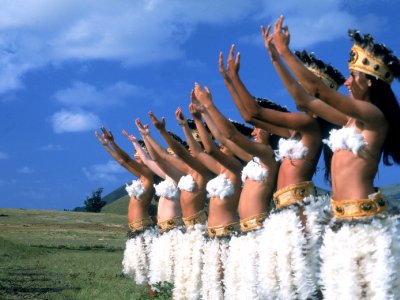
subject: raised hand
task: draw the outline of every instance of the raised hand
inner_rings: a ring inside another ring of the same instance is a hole
[[[240,53],[239,51],[236,55],[236,59],[234,54],[235,52],[235,47],[234,43],[231,47],[228,57],[227,62],[227,69],[229,73],[230,78],[235,77],[233,76],[238,76],[239,71],[240,67]]]
[[[189,105],[189,111],[195,120],[196,119],[201,119],[201,114],[198,109],[195,103],[191,102]]]
[[[128,138],[131,142],[137,142],[137,138],[133,135],[129,134],[128,133],[127,131],[123,129],[122,132],[122,134]]]
[[[108,140],[103,136],[105,135],[101,135],[96,131],[95,130],[95,134],[98,139],[102,145],[107,146],[109,144]]]
[[[181,108],[179,107],[178,107],[175,112],[176,121],[177,120],[179,125],[181,125],[181,126],[186,124],[187,122],[187,120],[183,113]]]
[[[162,117],[161,121],[158,120],[155,115],[151,112],[149,112],[149,116],[153,124],[156,128],[156,129],[161,130],[165,130],[165,123],[166,125],[165,119],[166,118]]]
[[[112,133],[109,129],[108,132],[105,127],[101,127],[101,131],[103,132],[103,137],[107,140],[111,142],[115,141],[114,140],[114,138]]]
[[[283,22],[284,18],[282,15],[276,22],[274,26],[274,30],[273,37],[276,48],[279,54],[282,55],[285,51],[289,51],[290,35],[288,28],[288,26],[283,26]]]
[[[196,81],[194,89],[194,94],[192,91],[192,95],[194,95],[194,101],[192,100],[192,96],[191,98],[192,102],[196,104],[196,100],[197,101],[204,106],[211,105],[212,103],[212,98],[211,93],[208,88],[209,87],[205,87],[204,89],[200,87],[200,86]]]
[[[265,30],[265,28],[262,24],[261,27],[262,35],[264,39],[264,43],[266,47],[270,57],[271,61],[273,62],[279,59],[279,54],[273,42],[273,34],[269,35],[271,27],[269,24],[268,26]]]
[[[139,131],[142,135],[143,136],[145,136],[149,135],[150,131],[149,132],[149,127],[146,123],[145,125],[142,124],[140,119],[138,117],[135,121],[135,123]]]

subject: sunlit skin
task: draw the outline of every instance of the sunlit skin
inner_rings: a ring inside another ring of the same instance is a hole
[[[305,88],[313,94],[318,94],[321,100],[303,103],[309,108],[323,118],[329,119],[333,108],[346,116],[348,124],[338,123],[340,125],[355,127],[356,131],[362,134],[367,144],[359,155],[355,155],[350,151],[345,150],[337,151],[333,155],[331,168],[332,176],[332,188],[334,200],[365,199],[374,191],[373,182],[378,169],[383,144],[387,134],[388,126],[385,116],[376,106],[371,103],[369,88],[372,82],[361,72],[350,69],[350,75],[344,84],[350,92],[348,96],[328,88],[313,74],[299,62],[289,48],[290,34],[287,26],[283,26],[283,15],[275,22],[273,38],[275,46],[280,55]],[[385,99],[378,99],[384,102]]]
[[[269,133],[263,129],[255,127],[252,132],[253,141],[243,135],[233,126],[229,120],[220,113],[213,103],[210,91],[205,87],[203,90],[196,82],[195,87],[197,100],[207,112],[203,114],[214,136],[228,146],[221,145],[220,149],[228,154],[233,153],[247,163],[255,157],[259,157],[261,166],[268,171],[268,175],[265,181],[260,181],[248,179],[243,183],[238,206],[238,211],[240,219],[244,219],[264,213],[268,211],[270,199],[272,198],[272,193],[275,187],[278,164],[274,157],[274,153],[269,144]],[[224,72],[224,68],[220,63],[220,71]],[[228,76],[223,74],[225,79]]]
[[[186,175],[191,175],[196,184],[195,189],[190,192],[185,190],[181,190],[180,195],[180,203],[183,217],[189,217],[204,209],[205,202],[207,194],[206,189],[206,184],[211,177],[211,173],[195,158],[178,142],[173,139],[168,133],[165,127],[165,117],[160,122],[153,113],[148,114],[153,124],[159,131],[161,135],[167,143],[170,148],[174,151],[174,155],[176,155],[177,159],[171,161],[177,169],[179,169]],[[179,116],[180,112],[179,107],[176,112],[176,117],[180,120]]]
[[[240,170],[242,168],[240,163],[226,147],[218,148],[212,140],[201,119],[201,115],[194,104],[191,102],[189,109],[200,135],[204,147],[204,151],[198,144],[196,149],[192,149],[194,156],[200,160],[209,170],[217,176],[220,175],[224,175],[232,182],[234,189],[234,194],[223,199],[216,197],[211,197],[210,200],[207,226],[210,227],[229,224],[238,221],[236,212],[241,190]],[[191,92],[192,101],[195,98],[194,91]]]
[[[142,161],[139,157],[135,157],[135,161],[115,143],[112,133],[104,128],[101,128],[102,134],[101,136],[96,130],[95,134],[106,150],[115,160],[139,179],[144,187],[145,191],[141,196],[140,199],[136,199],[133,195],[130,199],[128,207],[128,223],[149,217],[148,212],[148,208],[151,202],[151,200],[154,194],[154,189],[153,185],[154,181],[154,174]]]

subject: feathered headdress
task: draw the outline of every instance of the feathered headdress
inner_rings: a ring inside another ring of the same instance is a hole
[[[382,80],[390,85],[394,78],[400,79],[400,63],[399,58],[394,55],[391,49],[390,49],[383,44],[378,44],[374,42],[374,38],[369,34],[361,35],[359,31],[353,29],[349,29],[348,34],[354,43],[350,53],[349,64],[349,69],[359,71],[373,76]]]
[[[345,78],[342,73],[332,66],[315,57],[314,53],[309,53],[304,50],[300,52],[295,50],[295,55],[299,58],[306,67],[317,76],[329,87],[336,90],[345,82]]]

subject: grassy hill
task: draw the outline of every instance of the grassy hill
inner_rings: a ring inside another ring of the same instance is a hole
[[[127,193],[125,189],[125,184],[124,184],[108,194],[103,197],[102,196],[102,201],[103,200],[108,203],[112,203],[112,202],[121,198],[127,195]]]
[[[127,215],[127,211],[129,202],[129,197],[128,195],[124,195],[118,199],[114,200],[103,207],[101,211],[103,213],[111,213],[121,215]]]
[[[80,300],[93,299],[103,300],[116,299],[149,299],[146,288],[136,286],[132,279],[123,275],[121,262],[126,239],[126,216],[113,214],[42,210],[0,209],[0,299],[76,299]]]

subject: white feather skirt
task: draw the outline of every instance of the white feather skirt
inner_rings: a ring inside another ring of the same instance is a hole
[[[220,300],[224,300],[224,274],[228,253],[229,237],[219,238],[207,238],[203,248],[203,266],[201,278],[202,283],[201,292],[201,299]]]
[[[198,224],[191,227],[189,226],[179,242],[176,256],[176,260],[173,295],[173,299],[182,299],[195,300],[201,298],[201,290],[202,284],[201,279],[201,275],[203,264],[202,260],[203,258],[203,248],[205,241],[204,235],[205,225]]]
[[[400,299],[400,245],[399,216],[391,216],[387,213],[383,213],[383,215],[361,220],[346,221],[335,219],[333,223],[337,225],[327,228],[323,241],[321,252],[322,263],[321,268],[321,282],[324,299]]]
[[[152,240],[155,235],[155,229],[151,228],[144,231],[133,238],[127,240],[126,244],[122,263],[123,267],[123,273],[133,278],[136,284],[140,285],[144,285],[148,283],[149,267],[149,258],[151,247]]]
[[[238,236],[232,236],[229,245],[229,250],[226,263],[226,267],[224,275],[225,291],[225,299],[259,299],[261,298],[258,291],[258,282],[257,277],[259,265],[259,251],[263,251],[263,249],[259,247],[259,238],[261,234],[261,230],[254,230],[246,233],[246,234]]]
[[[304,210],[304,215],[308,218],[304,228],[299,216],[299,205],[295,204],[283,209],[272,212],[265,221],[259,237],[259,248],[258,289],[257,293],[260,299],[307,299],[315,297],[319,289],[318,285],[319,263],[319,251],[321,244],[324,227],[323,223],[326,217],[323,209],[327,203],[328,197],[323,197],[310,196],[305,198],[301,204]]]
[[[150,258],[149,271],[149,282],[152,286],[157,283],[168,282],[173,283],[174,279],[174,275],[176,258],[176,254],[178,249],[177,245],[179,244],[182,239],[183,232],[178,228],[174,228],[164,233],[158,235],[154,237],[151,246]]]

